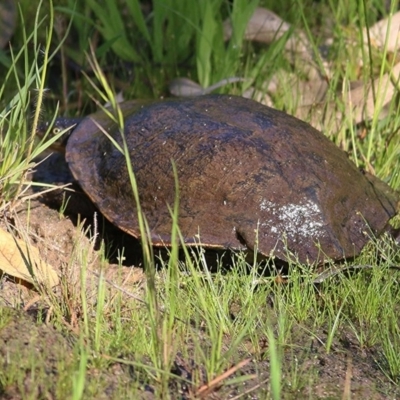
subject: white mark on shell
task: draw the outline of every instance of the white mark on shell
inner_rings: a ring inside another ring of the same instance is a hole
[[[261,222],[260,224],[264,231],[269,229],[272,234],[281,235],[285,233],[289,237],[301,237],[305,238],[314,237],[318,238],[324,235],[325,231],[322,213],[318,205],[307,198],[295,204],[291,203],[283,205],[279,205],[265,199],[262,199],[260,206],[260,211],[268,211],[270,218]]]

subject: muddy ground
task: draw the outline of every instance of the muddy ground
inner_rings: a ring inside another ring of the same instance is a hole
[[[7,314],[6,322],[0,329],[0,377],[17,368],[19,384],[0,379],[0,399],[42,398],[47,399],[58,398],[54,387],[62,365],[68,365],[72,350],[79,338],[71,315],[62,334],[48,322],[50,310],[35,292],[14,282],[4,275],[1,282],[0,303],[3,315]],[[400,397],[400,391],[380,370],[377,362],[383,362],[379,348],[361,349],[355,337],[345,331],[337,333],[330,355],[321,343],[327,341],[327,332],[321,329],[313,338],[301,331],[294,337],[292,345],[285,350],[283,364],[283,376],[284,398],[340,399],[345,398],[362,399],[394,399]],[[29,213],[26,203],[22,203],[13,221],[18,229],[25,229],[29,220],[29,235],[44,257],[56,270],[61,271],[70,263],[71,255],[78,244],[90,249],[90,269],[96,271],[99,265],[98,244],[79,232],[77,215],[61,216],[58,210],[49,205],[49,198],[31,200]],[[237,374],[257,374],[255,379],[236,387],[223,386],[204,398],[226,399],[241,395],[241,398],[264,399],[268,390],[269,362],[252,357],[251,353],[240,355],[239,359],[252,358]],[[140,248],[128,237],[119,233],[115,228],[107,224],[96,227],[100,237],[112,240],[117,248],[128,243],[134,250],[127,256],[126,265],[121,268],[114,264],[107,265],[105,277],[112,282],[116,274],[123,275],[123,288],[128,291],[135,285],[144,285],[145,277],[139,263],[140,259],[135,260],[135,254],[140,254]],[[116,396],[118,386],[123,385],[128,393],[137,389],[139,379],[131,367],[115,362],[106,370],[99,371],[89,366],[87,380],[101,382],[103,395],[95,398],[111,399],[122,398],[120,393]],[[171,372],[190,380],[194,369],[202,368],[189,359],[185,359],[178,355]],[[171,379],[171,398],[179,399],[191,398],[196,389],[187,385],[182,385],[178,379]],[[310,381],[298,390],[290,391],[290,382],[284,378],[293,376],[293,364],[303,373],[309,371]],[[46,384],[37,384],[38,371],[34,373],[29,367],[32,354],[45,366]],[[151,385],[139,383],[139,389],[143,399],[156,398]],[[124,354],[124,358],[134,360],[134,354]],[[49,161],[57,164],[57,158]],[[61,168],[63,175],[69,172]],[[80,207],[83,200],[79,198],[78,203]],[[88,213],[92,207],[88,204]],[[87,227],[93,231],[93,225]]]

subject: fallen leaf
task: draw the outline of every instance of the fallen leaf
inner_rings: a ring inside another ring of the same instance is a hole
[[[325,126],[331,126],[333,130],[338,131],[342,125],[345,117],[351,115],[351,121],[356,124],[366,120],[373,119],[377,108],[381,111],[376,117],[379,119],[385,118],[390,113],[390,103],[397,91],[397,83],[400,77],[400,62],[394,66],[390,72],[383,75],[367,85],[357,86],[347,91],[343,89],[343,94],[340,96],[343,104],[346,104],[346,113],[337,109],[337,103],[333,101],[301,106],[297,111],[296,115],[298,118],[308,120],[311,125],[320,130]],[[373,84],[375,92],[371,89]],[[374,92],[377,100],[374,99]]]
[[[246,81],[251,79],[249,79],[238,77],[228,77],[230,78],[225,78],[218,82],[206,88],[204,88],[199,84],[190,79],[186,78],[177,78],[172,80],[169,86],[169,90],[172,95],[180,97],[187,97],[204,95],[212,93],[215,90],[226,85],[234,83]]]
[[[369,34],[373,45],[382,49],[386,48],[386,51],[395,52],[399,49],[400,45],[400,11],[394,14],[387,17],[379,21],[369,28]],[[368,37],[366,28],[364,28],[364,34],[365,42],[367,45],[367,39]]]
[[[38,283],[47,285],[53,287],[59,283],[59,277],[52,267],[41,259],[38,249],[37,249],[25,241],[14,237],[13,235],[0,228],[0,270],[9,275],[32,284]]]
[[[307,37],[302,31],[295,29],[288,23],[267,8],[257,7],[252,16],[248,22],[244,36],[245,40],[260,42],[270,44],[287,35],[289,35],[285,43],[285,54],[288,60],[294,65],[296,70],[300,70],[307,75],[310,80],[315,79],[319,79],[320,75],[319,66],[315,63],[312,49],[313,49]],[[224,23],[224,39],[229,40],[233,33],[232,22],[228,19]],[[325,75],[328,74],[328,70],[324,70]]]

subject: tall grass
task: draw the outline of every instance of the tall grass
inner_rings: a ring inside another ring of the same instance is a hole
[[[0,98],[11,98],[0,112],[0,161],[0,213],[11,205],[31,183],[25,174],[35,166],[35,159],[59,137],[54,137],[47,141],[42,140],[38,145],[35,141],[37,128],[41,112],[46,80],[48,63],[61,46],[62,40],[52,53],[50,51],[54,18],[53,9],[50,2],[48,18],[41,18],[42,1],[39,2],[35,17],[35,30],[29,35],[22,26],[23,38],[23,46],[15,53],[12,47],[10,55],[12,62],[0,88]],[[44,46],[39,42],[37,31],[45,26],[49,27]],[[12,97],[6,92],[9,87],[16,87]],[[19,70],[22,64],[23,70]],[[22,25],[24,22],[22,14]]]

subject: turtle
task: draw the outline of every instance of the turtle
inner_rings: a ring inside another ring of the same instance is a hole
[[[106,218],[122,230],[136,238],[140,237],[137,210],[129,177],[126,158],[113,141],[122,146],[124,136],[137,185],[141,207],[148,224],[152,246],[171,246],[172,209],[178,197],[179,205],[178,223],[182,238],[181,245],[198,246],[208,249],[255,252],[266,259],[271,257],[286,262],[293,258],[302,263],[321,263],[356,257],[373,235],[379,235],[387,229],[389,220],[399,211],[399,194],[380,179],[357,168],[344,151],[339,148],[322,133],[307,123],[283,112],[239,96],[217,94],[196,97],[125,101],[119,105],[124,117],[124,131],[102,110],[74,122],[75,126],[68,131],[64,140],[66,160],[73,175],[89,198]],[[58,130],[68,126],[68,119],[61,118],[55,121],[54,128]]]

